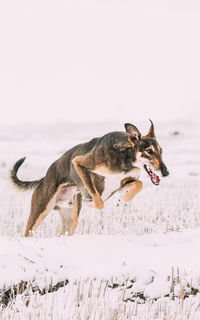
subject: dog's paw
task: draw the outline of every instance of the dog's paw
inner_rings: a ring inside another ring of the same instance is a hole
[[[104,201],[100,198],[97,199],[96,197],[94,201],[86,202],[85,203],[86,205],[92,208],[95,208],[99,210],[104,208]]]
[[[95,207],[97,209],[103,209],[104,207],[104,202],[101,197],[97,196],[99,197],[95,197],[94,199]]]
[[[104,207],[104,202],[102,199],[102,201],[95,204],[95,208],[100,210],[101,209],[105,208]]]

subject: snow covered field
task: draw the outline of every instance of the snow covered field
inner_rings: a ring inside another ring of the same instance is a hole
[[[81,213],[76,234],[72,237],[56,237],[59,226],[59,215],[54,211],[49,214],[32,239],[24,239],[23,234],[29,213],[30,207],[31,192],[24,193],[16,190],[8,180],[8,173],[14,162],[23,156],[27,156],[26,161],[20,169],[19,178],[30,180],[42,177],[52,162],[73,145],[114,130],[123,130],[123,124],[97,124],[80,125],[64,124],[44,126],[11,127],[5,126],[0,128],[0,222],[0,289],[2,294],[12,285],[16,285],[23,281],[30,285],[10,303],[0,311],[0,319],[70,319],[200,319],[200,296],[198,292],[200,288],[199,248],[200,244],[200,211],[199,206],[200,192],[200,148],[199,143],[200,129],[197,123],[181,122],[173,123],[155,123],[155,127],[157,138],[164,151],[163,158],[169,169],[170,176],[162,179],[160,187],[155,187],[145,173],[141,174],[145,187],[128,206],[117,206],[117,196],[110,199],[102,211],[84,207]],[[41,295],[42,290],[46,290],[67,279],[69,283],[58,291]],[[148,131],[149,122],[135,123],[144,135]]]

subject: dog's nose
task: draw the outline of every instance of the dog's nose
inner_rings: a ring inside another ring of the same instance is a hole
[[[168,176],[169,174],[169,172],[167,168],[166,170],[163,174],[163,176]]]
[[[163,177],[165,177],[169,175],[169,171],[168,171],[167,167],[163,167],[165,168],[162,168],[161,172]]]

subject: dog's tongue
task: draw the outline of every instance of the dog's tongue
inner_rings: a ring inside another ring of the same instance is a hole
[[[160,180],[159,176],[157,176],[153,171],[150,177],[151,179],[151,180],[154,184],[159,185],[160,184]]]
[[[160,184],[160,177],[155,174],[149,167],[145,165],[144,167],[150,177],[151,180],[153,184],[158,185]]]

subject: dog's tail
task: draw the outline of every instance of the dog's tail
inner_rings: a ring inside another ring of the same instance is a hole
[[[36,188],[39,183],[43,180],[43,178],[39,180],[28,181],[24,181],[20,180],[17,176],[17,173],[19,168],[23,163],[25,161],[26,157],[24,157],[17,161],[13,167],[13,168],[10,173],[10,177],[13,184],[23,191],[30,190]]]

